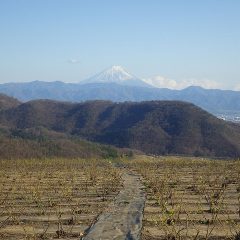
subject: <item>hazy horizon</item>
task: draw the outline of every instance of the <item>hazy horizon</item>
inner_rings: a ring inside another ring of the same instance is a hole
[[[0,4],[0,24],[1,32],[0,47],[1,55],[0,62],[1,66],[0,83],[9,82],[27,82],[37,80],[48,81],[78,82],[96,74],[113,65],[121,65],[131,73],[142,79],[153,82],[161,87],[177,89],[191,85],[197,85],[207,88],[212,88],[240,90],[240,73],[238,69],[240,61],[240,35],[238,28],[240,21],[240,2],[236,0],[218,0],[194,2],[189,0],[177,1],[159,1],[155,0],[148,2],[134,0],[130,2],[125,0],[118,2],[108,0],[98,1],[54,0],[50,1],[44,0],[39,1],[21,0],[2,0]]]

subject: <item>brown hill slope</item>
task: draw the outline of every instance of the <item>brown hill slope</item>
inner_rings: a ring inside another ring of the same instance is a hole
[[[16,99],[3,94],[0,94],[0,110],[4,110],[15,107],[19,105],[20,105],[20,101],[19,101]]]
[[[173,101],[153,101],[137,103],[126,102],[124,103],[115,103],[104,101],[95,101],[76,104],[67,103],[44,100],[38,100],[25,103],[13,108],[0,112],[0,124],[12,130],[15,129],[15,137],[20,135],[16,134],[16,129],[25,132],[30,128],[44,127],[50,131],[59,132],[64,134],[69,137],[73,136],[79,138],[83,138],[87,140],[114,145],[118,147],[127,147],[141,150],[147,153],[160,154],[176,154],[199,155],[220,156],[235,157],[240,156],[240,130],[239,126],[228,123],[218,119],[196,106],[188,103]]]

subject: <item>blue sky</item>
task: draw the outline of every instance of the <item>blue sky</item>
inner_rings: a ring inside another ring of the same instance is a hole
[[[59,80],[70,82],[76,82],[86,78],[112,65],[121,65],[137,76],[167,85],[172,81],[180,85],[186,83],[200,84],[204,83],[210,87],[218,87],[230,89],[240,88],[240,0],[234,0],[145,0],[31,0],[0,0],[0,82],[42,80],[48,81]]]

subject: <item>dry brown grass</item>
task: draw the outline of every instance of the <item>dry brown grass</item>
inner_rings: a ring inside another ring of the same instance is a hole
[[[142,156],[131,161],[129,165],[142,175],[147,189],[147,200],[144,212],[144,218],[142,234],[144,239],[206,239],[239,239],[240,231],[240,161],[233,161],[213,160],[193,158],[165,157],[155,158]]]
[[[120,172],[111,166],[111,164],[103,160],[91,160],[75,159],[71,160],[59,159],[52,159],[36,160],[32,159],[30,160],[0,160],[0,239],[49,239],[56,238],[79,239],[85,232],[88,227],[95,221],[98,216],[115,196],[121,187],[121,179]]]

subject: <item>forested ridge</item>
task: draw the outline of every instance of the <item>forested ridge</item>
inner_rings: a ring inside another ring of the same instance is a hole
[[[22,143],[29,145],[31,150],[40,148],[42,152],[46,151],[53,155],[81,155],[86,148],[86,144],[90,146],[87,152],[91,155],[95,152],[90,148],[95,144],[88,141],[115,146],[119,148],[127,148],[136,149],[151,154],[180,154],[202,156],[233,157],[240,157],[240,126],[220,120],[198,107],[189,103],[177,101],[155,101],[114,103],[109,101],[92,101],[81,103],[60,102],[48,100],[35,100],[24,103],[15,102],[17,103],[7,107],[2,107],[0,114],[1,136],[2,144],[15,149],[17,145],[21,146]],[[6,149],[1,147],[2,155]],[[85,147],[79,147],[84,141]]]

